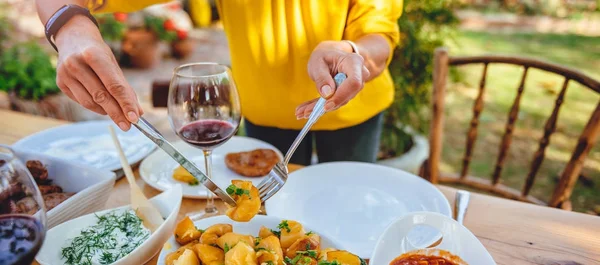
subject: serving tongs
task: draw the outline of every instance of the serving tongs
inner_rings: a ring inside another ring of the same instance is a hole
[[[233,207],[237,206],[235,200],[211,180],[202,172],[188,159],[163,137],[161,133],[142,117],[140,117],[137,123],[132,123],[134,126],[170,156],[193,176],[203,185],[219,197],[224,202]]]
[[[259,194],[261,202],[263,203],[270,198],[281,189],[286,182],[288,177],[288,164],[292,156],[297,148],[311,128],[325,112],[324,106],[326,102],[326,98],[320,97],[317,101],[310,114],[308,120],[288,150],[284,158],[284,161],[277,163],[270,172],[268,176],[261,181],[258,186]],[[336,90],[347,77],[344,73],[338,73],[334,78]]]

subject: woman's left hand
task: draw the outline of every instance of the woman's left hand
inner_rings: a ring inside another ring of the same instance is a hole
[[[348,43],[337,41],[326,41],[320,43],[313,51],[308,63],[308,73],[310,77],[315,83],[320,95],[327,100],[325,107],[325,112],[335,110],[346,104],[357,95],[359,91],[363,88],[365,82],[369,77],[370,73],[364,63],[363,57],[355,53],[351,52],[352,48]],[[314,99],[301,104],[296,109],[295,115],[297,119],[308,118],[314,107],[318,99]],[[338,73],[345,73],[347,78],[337,89],[333,77]]]

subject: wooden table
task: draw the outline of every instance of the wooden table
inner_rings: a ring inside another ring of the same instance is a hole
[[[471,201],[465,220],[465,226],[471,230],[483,243],[498,264],[511,265],[541,264],[550,265],[600,264],[600,217],[588,215],[497,198],[479,194],[472,194]],[[25,136],[45,129],[64,124],[65,122],[0,110],[0,144],[11,144]],[[129,191],[125,178],[118,180],[105,208],[111,208],[129,204]],[[203,200],[183,199],[179,218],[184,217],[186,213],[201,210],[205,204]],[[147,196],[151,197],[156,195],[160,192],[148,186],[138,177],[137,181]],[[453,202],[456,190],[445,186],[437,186],[449,200]],[[147,264],[156,264],[156,257]],[[224,205],[217,201],[218,205],[224,210]]]

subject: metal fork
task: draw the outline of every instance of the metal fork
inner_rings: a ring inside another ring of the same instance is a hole
[[[322,97],[320,97],[314,107],[309,117],[307,122],[304,126],[301,131],[288,150],[282,162],[277,163],[267,176],[259,183],[258,188],[261,202],[263,203],[271,197],[281,189],[287,180],[288,176],[288,168],[287,166],[291,158],[298,146],[314,124],[325,112],[324,107],[327,100]],[[334,78],[336,85],[336,90],[347,77],[344,73],[343,73],[338,73]]]

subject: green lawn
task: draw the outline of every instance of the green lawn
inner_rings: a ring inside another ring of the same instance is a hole
[[[576,68],[596,78],[600,78],[600,38],[569,35],[539,34],[512,34],[459,31],[453,42],[448,44],[451,55],[471,55],[491,53],[518,55],[538,58]],[[513,141],[505,165],[502,179],[504,184],[520,189],[528,172],[532,158],[543,132],[543,127],[553,108],[557,94],[562,85],[563,79],[538,70],[530,70],[521,104],[519,116],[513,136]],[[488,73],[484,109],[480,117],[479,132],[470,172],[473,175],[489,178],[493,170],[498,153],[499,144],[504,131],[509,110],[513,102],[522,72],[521,68],[502,65],[489,66]],[[551,138],[546,157],[539,172],[532,193],[536,197],[548,200],[555,186],[557,179],[569,158],[579,136],[589,117],[599,100],[599,96],[575,82],[571,82],[564,102],[560,112],[556,131]],[[460,82],[454,82],[448,87],[446,106],[446,122],[443,158],[443,170],[459,172],[465,144],[466,132],[472,113],[473,101],[477,94],[477,85],[481,76],[482,66],[457,68],[464,74]],[[582,174],[588,182],[579,181],[572,196],[574,211],[587,212],[600,205],[600,147],[596,147],[590,152]]]

